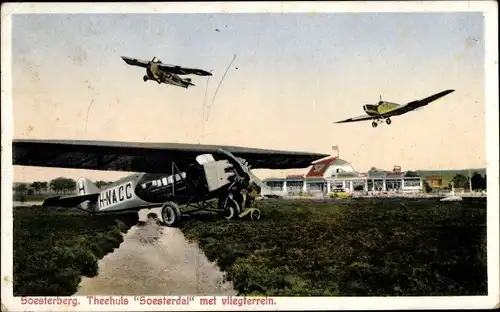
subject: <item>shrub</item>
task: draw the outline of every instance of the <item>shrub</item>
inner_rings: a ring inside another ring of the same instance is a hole
[[[133,225],[137,223],[138,217],[137,212],[118,215],[112,215],[90,216],[86,213],[64,209],[50,208],[37,209],[21,207],[15,207],[13,211],[14,222],[13,253],[14,296],[68,296],[76,292],[82,275],[90,277],[97,275],[98,271],[98,260],[118,246],[123,240],[121,232],[125,232]]]
[[[260,221],[237,220],[229,221],[212,218],[209,223],[207,217],[191,218],[182,230],[189,239],[197,241],[210,260],[217,262],[240,294],[251,295],[300,296],[320,296],[327,295],[346,296],[485,295],[487,290],[486,259],[486,201],[477,199],[443,205],[438,200],[430,199],[362,199],[349,201],[309,200],[269,200],[257,202],[263,214]]]

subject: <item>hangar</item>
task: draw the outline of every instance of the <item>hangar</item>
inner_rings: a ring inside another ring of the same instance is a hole
[[[395,166],[392,172],[375,170],[364,173],[360,173],[354,169],[352,165],[347,161],[342,159],[337,156],[330,156],[313,162],[311,167],[305,175],[290,175],[285,178],[269,178],[262,181],[269,186],[271,192],[277,195],[286,196],[290,196],[303,194],[320,195],[325,195],[332,192],[371,192],[418,193],[422,191],[423,183],[422,179],[418,177],[405,177],[399,166]]]

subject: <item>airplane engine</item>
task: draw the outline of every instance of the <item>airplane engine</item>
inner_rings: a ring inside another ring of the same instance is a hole
[[[231,177],[235,176],[232,170],[228,170],[233,166],[226,160],[222,160],[218,161],[215,161],[204,163],[203,166],[205,173],[206,180],[208,185],[208,188],[210,192],[218,189],[230,183],[231,183]]]

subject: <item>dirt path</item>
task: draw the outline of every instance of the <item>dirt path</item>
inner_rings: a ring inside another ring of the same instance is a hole
[[[119,248],[99,261],[99,275],[93,278],[83,277],[76,295],[215,295],[235,295],[236,293],[230,283],[223,283],[223,275],[215,264],[209,262],[196,245],[188,243],[179,229],[160,226],[155,218],[148,218],[147,214],[153,212],[160,216],[159,208],[148,210],[140,210],[139,215],[140,220],[145,222],[140,225],[133,226],[124,237],[124,241]]]

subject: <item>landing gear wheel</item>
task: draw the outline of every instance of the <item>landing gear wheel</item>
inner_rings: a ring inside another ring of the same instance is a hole
[[[392,121],[390,120],[392,119],[388,118],[386,120],[386,124],[389,125],[390,125]]]
[[[250,211],[250,218],[252,221],[256,221],[260,219],[261,215],[260,211],[257,209]]]
[[[169,227],[174,227],[178,225],[180,221],[181,217],[181,213],[178,207],[175,203],[171,202],[166,202],[163,206],[161,212],[164,223]]]
[[[240,211],[245,208],[245,202],[244,204],[245,199],[243,195],[244,194],[238,193],[234,194],[233,195],[233,199],[236,203],[238,206],[238,215]]]
[[[227,198],[227,201],[222,214],[225,219],[228,220],[236,219],[240,212],[240,208],[238,203],[233,199],[231,198]]]
[[[375,121],[372,122],[372,127],[375,128],[378,126],[377,122]]]
[[[148,78],[147,76],[143,76],[143,81],[146,82],[147,82]]]

